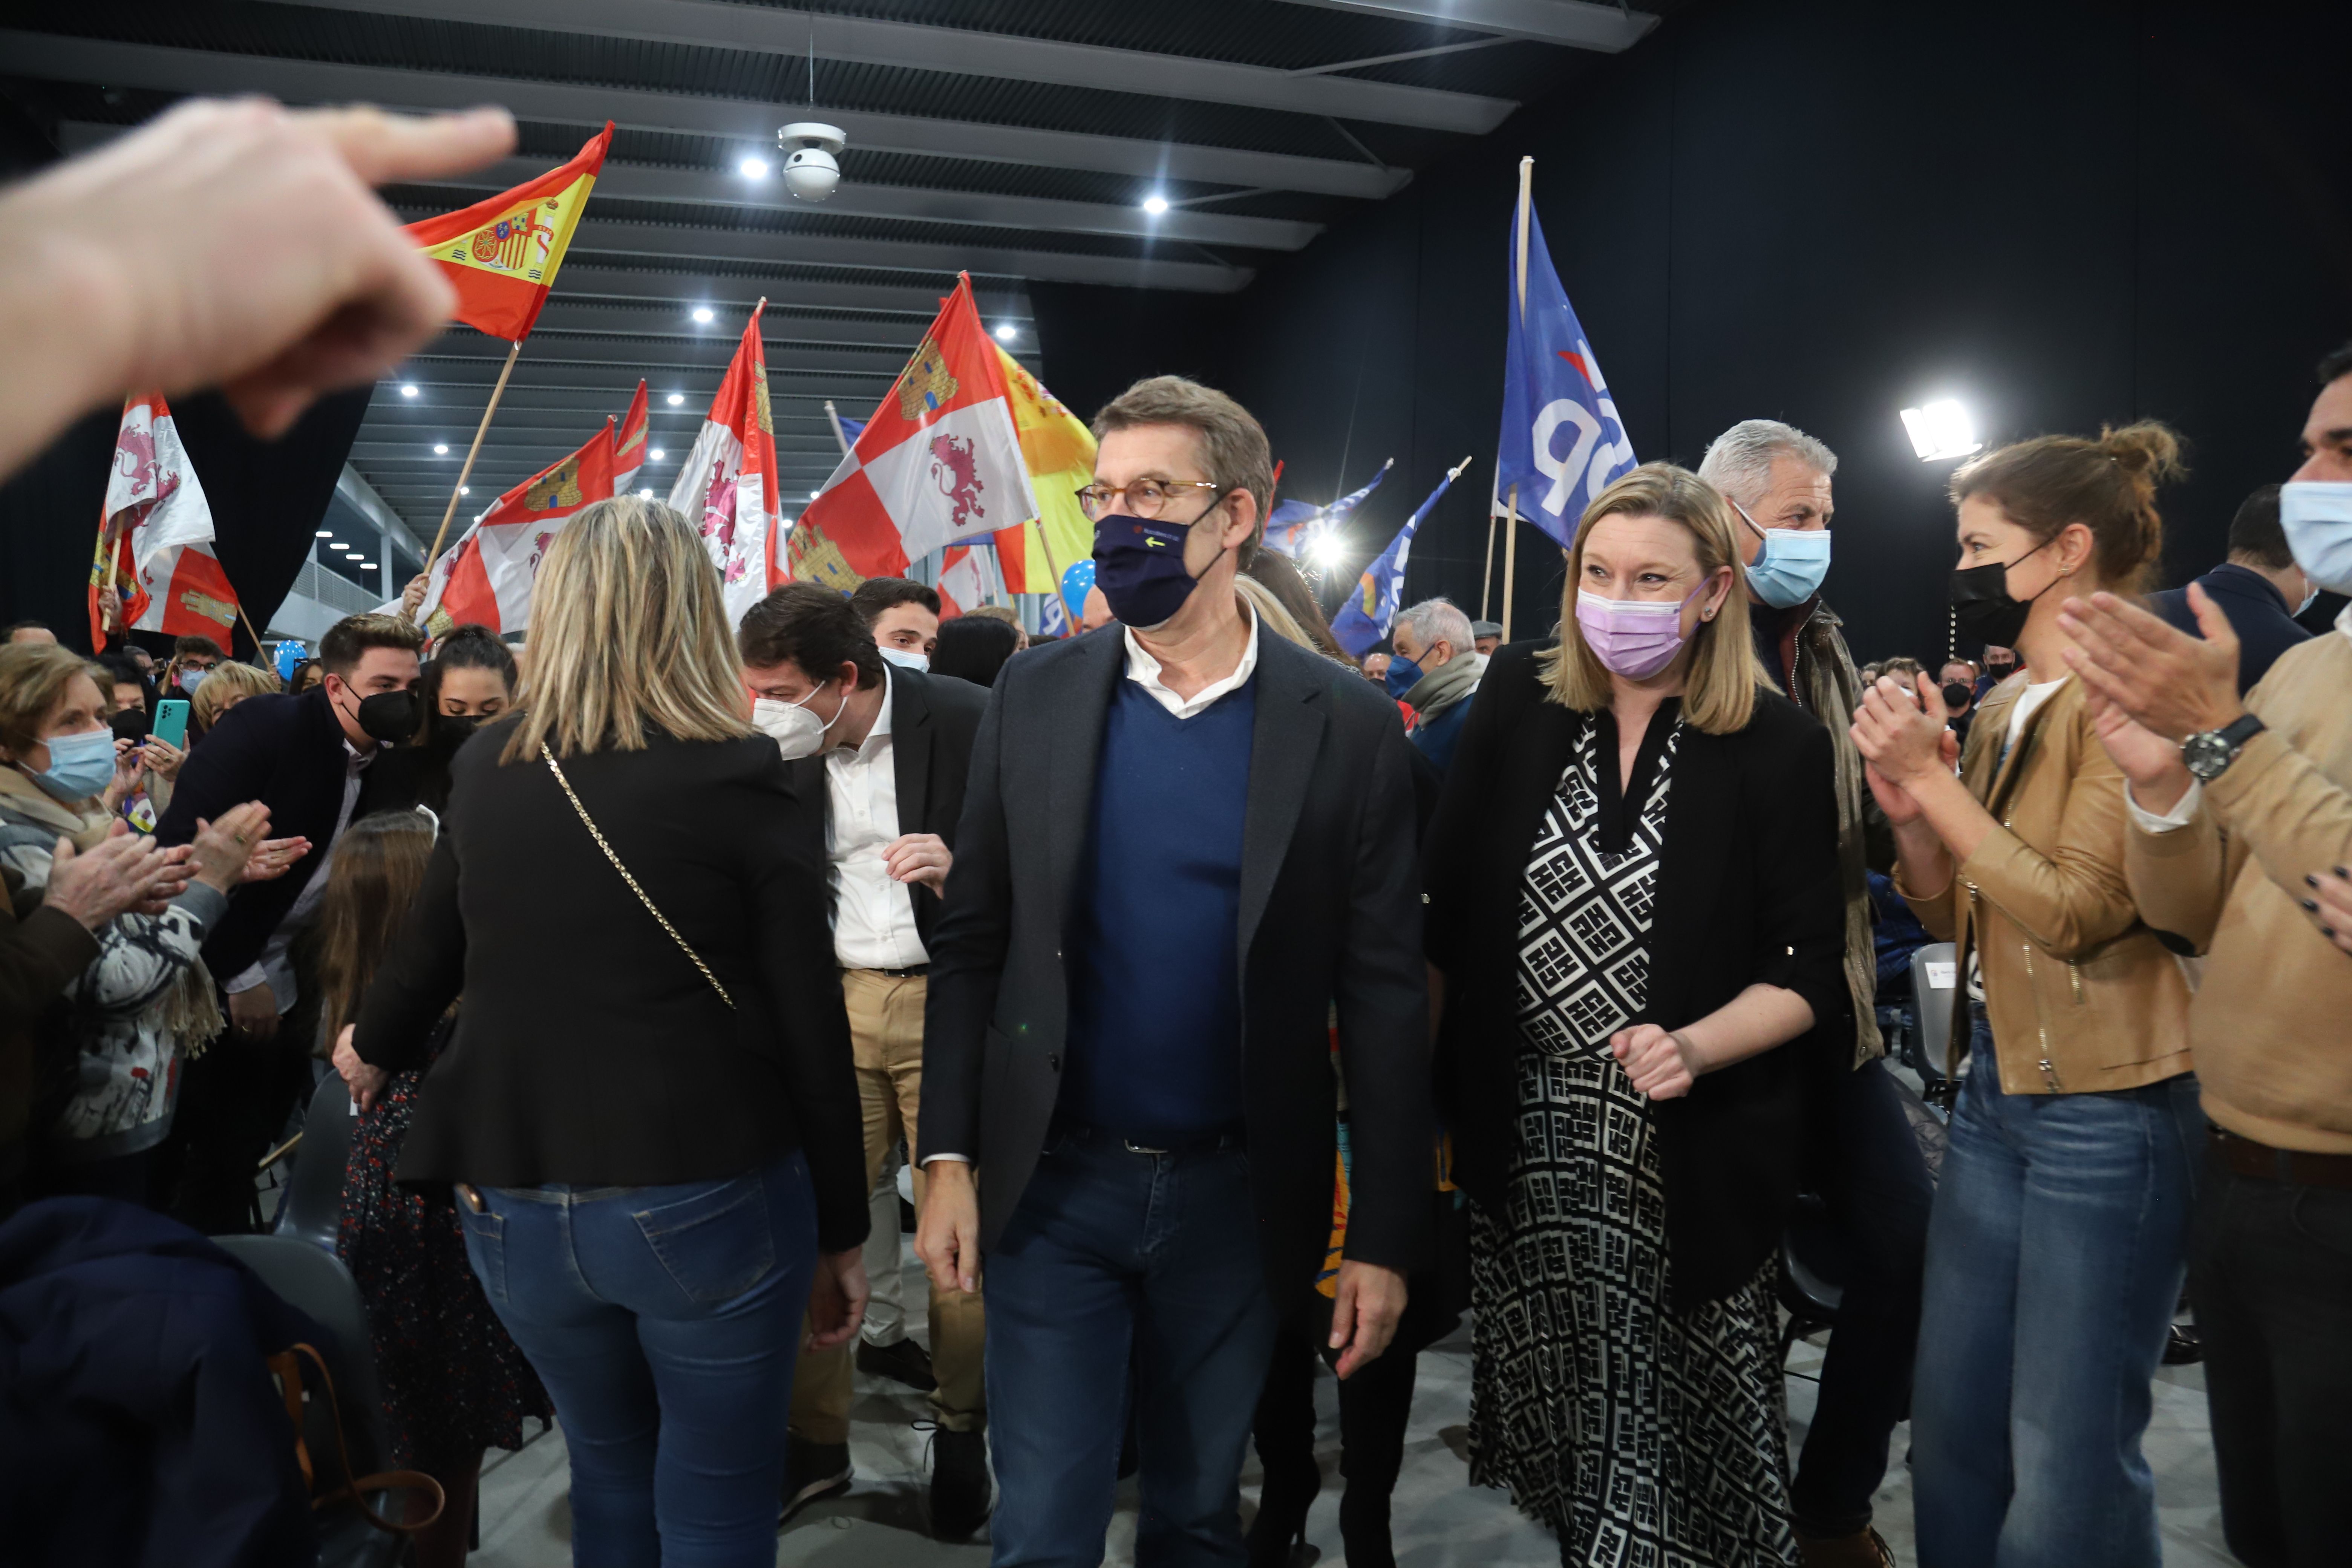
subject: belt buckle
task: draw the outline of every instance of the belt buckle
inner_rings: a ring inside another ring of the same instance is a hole
[[[1163,1156],[1171,1152],[1167,1149],[1139,1145],[1130,1139],[1121,1138],[1122,1145],[1129,1152],[1144,1155]]]

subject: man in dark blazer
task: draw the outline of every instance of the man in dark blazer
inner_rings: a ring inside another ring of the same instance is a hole
[[[2294,619],[2313,594],[2313,585],[2296,565],[2280,521],[2279,485],[2260,486],[2241,505],[2229,526],[2226,562],[2195,580],[2229,620],[2241,646],[2237,689],[2242,698],[2255,686],[2280,655],[2314,635]],[[2150,595],[2149,609],[2170,625],[2192,637],[2201,635],[2185,586]]]
[[[1347,668],[1260,630],[1234,591],[1237,560],[1257,542],[1271,469],[1263,430],[1237,404],[1197,384],[1166,376],[1137,384],[1097,416],[1100,448],[1086,505],[1097,522],[1097,580],[1119,625],[1021,657],[1000,674],[978,739],[946,905],[933,936],[920,1159],[930,1177],[917,1247],[941,1289],[975,1289],[986,1255],[990,1311],[987,1357],[999,1500],[992,1534],[996,1562],[1094,1565],[1102,1556],[1132,1365],[1144,1504],[1138,1560],[1240,1559],[1237,1478],[1280,1312],[1309,1312],[1332,1227],[1337,1099],[1328,1029],[1333,1010],[1348,1097],[1352,1205],[1331,1292],[1328,1342],[1343,1378],[1385,1349],[1404,1300],[1404,1275],[1426,1248],[1433,1175],[1424,977],[1409,746],[1393,705]]]
[[[269,807],[273,834],[307,841],[309,850],[281,879],[241,885],[201,950],[207,967],[227,994],[228,1033],[189,1064],[161,1181],[178,1185],[173,1213],[206,1235],[241,1231],[247,1226],[254,1168],[309,1083],[304,1060],[313,1042],[306,1037],[278,1044],[281,1021],[302,1003],[293,978],[292,944],[323,899],[328,860],[343,830],[362,814],[367,769],[383,745],[415,733],[421,632],[395,616],[362,614],[338,622],[320,641],[323,684],[302,695],[259,695],[235,705],[191,750],[154,837],[166,847],[192,842],[200,820],[214,820],[238,803],[257,800]]]
[[[814,583],[782,586],[747,611],[737,635],[756,723],[779,741],[796,794],[825,804],[823,815],[805,814],[810,858],[827,866],[835,956],[842,974],[864,1117],[866,1187],[874,1189],[891,1148],[918,1142],[929,951],[952,855],[972,747],[988,693],[982,687],[886,660],[855,602]],[[984,1319],[979,1296],[934,1290],[929,1309],[934,1531],[947,1540],[967,1537],[986,1519],[988,1500],[983,1373]],[[783,1500],[785,1515],[848,1488],[853,1348],[805,1353],[796,1373]],[[861,1342],[856,1357],[886,1376],[916,1370],[873,1355]],[[890,1194],[889,1267],[898,1267],[895,1190]]]

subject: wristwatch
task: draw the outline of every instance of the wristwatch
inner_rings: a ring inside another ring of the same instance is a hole
[[[2201,783],[2211,783],[2228,768],[2247,742],[2266,727],[2259,718],[2250,711],[2222,729],[2192,734],[2179,744],[2183,764]]]

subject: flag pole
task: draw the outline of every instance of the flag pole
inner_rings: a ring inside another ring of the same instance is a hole
[[[1489,608],[1493,573],[1496,533],[1496,520],[1490,507],[1482,583],[1479,620],[1490,620]]]
[[[829,423],[845,457],[851,454],[853,447],[841,423],[835,404],[828,398],[823,405]]]
[[[1517,306],[1522,330],[1525,315],[1531,204],[1532,156],[1524,156],[1519,163],[1519,186],[1516,229],[1516,264]],[[1515,586],[1516,551],[1518,521],[1517,510],[1517,484],[1511,485],[1507,505],[1508,524],[1506,539],[1503,603],[1500,621],[1502,642],[1510,642]],[[1490,550],[1491,553],[1492,521],[1490,517]]]
[[[486,407],[451,495],[438,531],[425,561],[425,570],[429,574],[441,551],[458,503],[489,424],[522,346],[521,341],[512,344]]]
[[[253,646],[256,656],[259,656],[262,650],[262,640],[253,626],[240,598],[236,605],[238,616],[243,623]]]

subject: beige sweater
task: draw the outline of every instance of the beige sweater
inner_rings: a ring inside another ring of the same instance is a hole
[[[2352,959],[2319,933],[2317,921],[2301,908],[2307,875],[2352,862],[2352,637],[2338,630],[2288,650],[2248,696],[2247,704],[2268,726],[2203,793],[2188,826],[2151,834],[2135,821],[2126,837],[2126,868],[2133,895],[2148,924],[2183,936],[2210,955],[2189,1016],[2191,1047],[2208,1118],[2231,1132],[2279,1148],[2352,1154]]]

